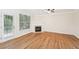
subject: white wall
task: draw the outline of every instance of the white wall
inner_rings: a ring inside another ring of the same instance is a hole
[[[43,31],[57,32],[61,33],[70,34],[74,34],[75,30],[74,31],[75,26],[74,22],[75,24],[74,20],[75,22],[74,17],[74,13],[70,12],[72,13],[62,13],[51,15],[38,15],[32,16],[32,22],[30,23],[32,23],[31,27],[32,25],[31,29],[32,31],[36,30],[34,29],[36,25],[41,25],[43,27]]]
[[[75,12],[77,13],[74,13],[74,24],[75,26],[74,33],[78,38],[79,36],[79,12]]]
[[[2,28],[2,18],[1,20],[2,15],[1,17],[1,11],[0,14],[0,40],[1,38],[2,30],[1,32]]]

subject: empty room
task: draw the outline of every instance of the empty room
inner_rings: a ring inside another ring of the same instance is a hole
[[[0,49],[78,49],[79,47],[79,9],[0,9]]]

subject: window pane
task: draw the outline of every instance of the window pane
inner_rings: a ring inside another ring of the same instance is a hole
[[[4,15],[4,33],[6,34],[12,32],[13,22],[13,17],[8,15]]]
[[[20,14],[19,17],[20,17],[19,21],[20,20],[19,24],[20,26],[20,30],[27,29],[31,28],[30,27],[30,16]]]

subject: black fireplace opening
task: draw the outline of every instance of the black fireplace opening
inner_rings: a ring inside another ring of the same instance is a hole
[[[41,32],[41,26],[35,26],[35,32]]]

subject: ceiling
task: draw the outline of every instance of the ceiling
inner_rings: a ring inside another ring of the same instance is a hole
[[[44,15],[49,14],[45,11],[48,9],[2,9],[3,12],[4,10],[7,11],[13,12],[14,10],[26,13],[29,15]],[[53,14],[60,13],[66,13],[75,12],[79,12],[79,9],[55,9],[55,13]]]

